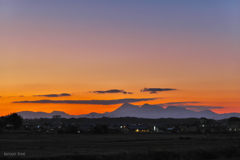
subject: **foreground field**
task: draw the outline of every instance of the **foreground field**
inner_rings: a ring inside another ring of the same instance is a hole
[[[77,134],[68,134],[63,135],[55,134],[48,135],[44,134],[0,134],[0,159],[7,159],[11,158],[15,159],[19,158],[30,159],[105,159],[138,159],[140,160],[153,159],[222,159],[231,158],[231,160],[239,159],[240,155],[240,135],[201,135],[163,134]]]

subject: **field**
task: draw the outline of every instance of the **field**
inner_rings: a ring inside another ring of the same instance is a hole
[[[99,159],[103,160],[110,159],[137,159],[141,160],[152,159],[190,159],[229,159],[233,160],[240,159],[240,135],[235,134],[233,135],[228,134],[224,135],[212,134],[213,135],[189,134],[146,134],[142,133],[130,134],[58,134],[28,134],[0,134],[0,159],[16,159],[20,158],[27,159]]]

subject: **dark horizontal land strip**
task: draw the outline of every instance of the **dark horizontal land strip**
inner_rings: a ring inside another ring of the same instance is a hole
[[[54,134],[49,135],[43,134],[24,134],[20,135],[16,134],[0,134],[0,159],[36,159],[36,160],[41,159],[92,159],[106,160],[111,159],[137,159],[141,160],[152,159],[157,159],[160,157],[167,160],[174,159],[178,160],[191,159],[210,159],[235,158],[240,157],[240,134],[214,135],[188,134],[119,134],[87,134],[83,135],[73,134],[64,135]],[[4,152],[21,152],[27,155],[23,157],[13,156],[12,157],[3,155]]]

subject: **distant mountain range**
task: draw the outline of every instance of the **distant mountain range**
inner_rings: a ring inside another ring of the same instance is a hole
[[[59,115],[63,118],[95,118],[110,117],[108,118],[115,117],[129,117],[150,118],[199,118],[203,117],[213,119],[221,119],[233,117],[240,117],[240,113],[232,113],[218,114],[209,110],[199,111],[200,112],[189,110],[187,109],[174,106],[170,106],[166,108],[163,108],[159,106],[155,105],[144,104],[144,105],[140,107],[132,104],[125,103],[117,109],[112,112],[106,112],[102,114],[93,112],[93,113],[78,115],[71,115],[64,113],[66,112],[58,111],[54,111],[50,113],[42,112],[23,111],[17,113],[20,115],[24,118],[32,119],[37,118],[52,118],[54,114],[55,115]]]

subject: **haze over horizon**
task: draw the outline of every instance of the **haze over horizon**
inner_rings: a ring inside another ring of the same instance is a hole
[[[0,117],[13,112],[28,111],[40,111],[44,112],[61,111],[73,115],[87,114],[93,112],[103,113],[115,111],[122,103],[130,103],[135,105],[152,104],[160,104],[166,106],[175,105],[197,111],[208,109],[217,113],[223,113],[240,112],[240,29],[240,0],[214,0],[210,1],[204,0],[185,0],[181,1],[175,0],[137,0],[127,1],[95,0],[91,1],[85,0],[78,1],[74,0],[36,0],[32,1],[24,0],[0,0],[0,78]]]

